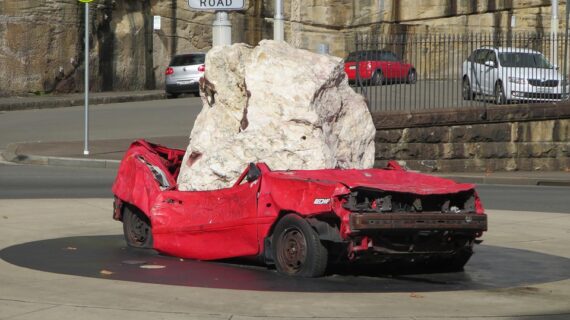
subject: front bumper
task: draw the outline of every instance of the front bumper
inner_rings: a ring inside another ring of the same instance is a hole
[[[380,230],[387,231],[385,230],[399,231],[424,230],[435,231],[439,230],[452,231],[466,231],[472,233],[479,233],[487,231],[487,214],[437,213],[399,213],[395,214],[373,213],[367,213],[363,214],[353,213],[350,217],[350,227],[352,232],[362,232]]]
[[[179,83],[167,84],[166,83],[165,90],[168,93],[195,93],[199,91],[199,83],[198,81],[188,82],[179,81]]]
[[[542,86],[533,86],[529,84],[510,84],[507,92],[507,98],[510,100],[525,100],[548,101],[554,101],[565,100],[569,98],[570,92],[570,87],[567,87],[565,91],[562,85],[550,87]]]

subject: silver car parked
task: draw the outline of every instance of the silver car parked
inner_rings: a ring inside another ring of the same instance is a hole
[[[166,70],[165,75],[165,90],[168,98],[174,98],[183,93],[194,93],[195,95],[199,95],[199,79],[204,76],[205,68],[205,53],[192,53],[188,54],[183,54],[174,56]]]
[[[549,101],[557,101],[568,97],[569,87],[565,85],[566,79],[558,72],[557,67],[551,64],[541,52],[523,48],[495,47],[483,47],[475,50],[463,64],[462,68],[463,72],[463,99],[468,100],[474,99],[476,95],[491,96],[496,104],[504,104],[514,100]]]

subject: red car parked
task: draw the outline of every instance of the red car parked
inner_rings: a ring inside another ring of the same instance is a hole
[[[133,143],[122,160],[113,188],[115,197],[113,218],[123,222],[124,234],[127,244],[134,247],[153,248],[162,253],[179,257],[206,260],[240,257],[257,258],[285,274],[310,277],[323,275],[328,263],[344,261],[366,261],[376,263],[402,259],[415,263],[431,264],[446,270],[461,269],[473,253],[473,247],[487,227],[487,218],[473,185],[456,183],[445,179],[406,171],[393,162],[388,168],[359,170],[345,169],[273,171],[264,163],[250,164],[231,188],[208,191],[177,191],[176,180],[184,151],[163,147],[140,140]]]
[[[368,51],[358,51],[350,53],[345,60],[344,68],[350,82],[356,82],[361,81],[364,83],[372,85],[380,85],[384,83],[408,83],[412,84],[416,82],[417,78],[416,70],[412,64],[406,63],[397,58],[395,54],[389,51],[379,50],[370,50]]]

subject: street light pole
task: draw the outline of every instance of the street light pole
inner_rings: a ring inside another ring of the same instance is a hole
[[[85,33],[84,40],[85,50],[84,63],[85,67],[84,78],[84,93],[84,108],[85,106],[84,117],[85,128],[84,137],[84,148],[83,155],[89,155],[89,148],[88,144],[89,136],[89,1],[85,1]]]

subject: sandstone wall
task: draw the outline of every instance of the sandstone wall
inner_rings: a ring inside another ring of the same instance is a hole
[[[354,48],[354,35],[360,32],[398,33],[458,33],[499,31],[506,33],[514,31],[541,32],[550,28],[550,1],[539,0],[290,0],[284,0],[285,40],[297,47],[316,51],[320,44],[327,44],[332,55],[343,57]],[[177,53],[208,50],[211,45],[211,27],[214,17],[213,13],[190,11],[186,0],[94,0],[91,5],[91,90],[136,90],[148,88],[163,88],[164,70],[172,56]],[[75,0],[0,0],[0,95],[52,92],[83,91],[83,5]],[[272,36],[274,1],[246,0],[246,10],[231,13],[233,42],[243,42],[253,45]],[[155,15],[162,16],[162,29],[157,31],[152,30],[152,20]],[[563,28],[565,1],[560,0],[561,32]]]
[[[479,171],[483,172],[525,170],[570,171],[570,103],[558,104],[483,107],[466,110],[447,110],[428,112],[373,114],[377,130],[376,141],[376,166],[385,166],[387,161],[394,159],[404,162],[409,168],[425,172],[434,171]]]

